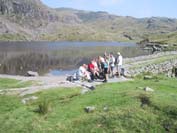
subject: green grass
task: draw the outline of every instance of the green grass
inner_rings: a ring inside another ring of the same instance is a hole
[[[4,78],[0,78],[0,90],[10,89],[15,88],[21,88],[31,86],[33,83],[33,81],[29,81],[23,82],[19,80]]]
[[[121,83],[113,83],[97,86],[96,90],[88,93],[84,95],[80,95],[80,88],[66,89],[57,89],[40,92],[35,94],[39,99],[24,105],[21,102],[21,98],[13,96],[0,96],[0,132],[5,133],[17,132],[50,133],[60,132],[63,133],[72,133],[95,132],[99,133],[126,132],[159,132],[164,133],[168,131],[171,132],[177,132],[177,83],[175,78],[168,78],[161,76],[157,76],[151,80],[143,80],[143,76],[139,76],[133,81]],[[42,103],[47,100],[50,104],[49,111],[43,114],[35,111],[39,106]],[[92,113],[86,113],[83,108],[87,106],[96,106],[96,111]],[[141,88],[146,87],[147,85],[155,90],[153,93],[144,92]],[[148,103],[142,106],[142,98],[148,99]],[[106,111],[102,110],[105,106],[109,109]]]
[[[0,37],[0,41],[23,41],[27,40],[25,36],[20,34],[11,34],[7,33],[5,34],[1,34]]]

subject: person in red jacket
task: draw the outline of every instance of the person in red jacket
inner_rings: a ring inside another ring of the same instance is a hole
[[[98,70],[95,65],[95,61],[93,59],[88,65],[88,70],[91,74],[91,79],[93,80],[99,76],[99,72],[96,70]]]

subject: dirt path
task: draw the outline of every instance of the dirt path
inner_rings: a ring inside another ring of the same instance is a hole
[[[5,92],[3,91],[7,92],[16,93],[22,96],[26,95],[27,94],[31,94],[37,92],[41,90],[45,90],[50,88],[65,87],[75,87],[75,85],[70,83],[71,82],[66,81],[66,76],[46,76],[30,77],[20,76],[4,75],[0,75],[0,78],[6,78],[20,80],[22,82],[30,81],[34,81],[38,84],[37,85],[33,85],[29,87],[21,88],[10,89],[0,90],[0,92]]]
[[[17,95],[24,96],[30,94],[31,94],[44,90],[56,88],[62,88],[62,87],[66,88],[83,87],[81,88],[86,89],[92,86],[94,86],[102,84],[102,82],[91,82],[93,83],[83,82],[78,81],[71,83],[73,82],[69,82],[65,80],[66,76],[55,76],[33,77],[16,76],[4,75],[0,75],[0,78],[9,78],[13,79],[20,80],[23,82],[28,81],[35,81],[39,83],[39,85],[34,85],[30,87],[20,88],[10,89],[0,90],[0,93],[19,94]],[[109,79],[108,83],[117,82],[123,82],[131,80],[132,79],[127,79],[123,77],[121,77],[119,78]]]

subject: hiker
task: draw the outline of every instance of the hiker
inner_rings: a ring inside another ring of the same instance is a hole
[[[91,79],[94,80],[95,76],[95,70],[92,60],[88,65],[88,70],[90,73]]]
[[[121,72],[123,60],[122,54],[121,56],[120,52],[117,52],[117,55],[115,63],[116,65],[116,69],[117,73],[116,71],[118,77],[121,76]]]
[[[83,64],[83,65],[79,67],[78,74],[79,77],[77,78],[80,80],[86,79],[87,80],[90,82],[91,82],[91,79],[90,74],[87,70],[88,66],[85,64]]]
[[[109,66],[109,57],[108,56],[104,56],[104,81],[102,82],[107,82],[108,80]]]
[[[103,57],[99,56],[98,59],[99,67],[100,73],[104,72],[104,65],[105,59]]]
[[[95,71],[99,73],[98,61],[96,57],[95,59],[93,59],[92,63],[93,63]]]
[[[115,61],[115,56],[114,58],[113,53],[110,53],[109,63],[110,67],[110,77],[114,78],[112,77],[114,77],[114,73]]]
[[[89,71],[91,75],[91,79],[93,80],[99,78],[99,74],[97,70],[99,69],[95,67],[97,67],[97,63],[96,65],[94,60],[92,60],[88,65],[88,71]]]

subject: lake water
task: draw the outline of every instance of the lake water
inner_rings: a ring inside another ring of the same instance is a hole
[[[122,53],[123,57],[133,57],[148,54],[148,53],[144,51],[135,44],[131,43],[108,42],[0,42],[0,74],[23,75],[25,75],[27,71],[31,70],[32,71],[37,71],[41,75],[47,74],[58,75],[62,75],[68,73],[68,74],[73,73],[73,70],[78,68],[82,63],[88,63],[91,59],[100,55],[102,56],[106,50],[107,53],[112,52],[116,54],[118,51]]]

